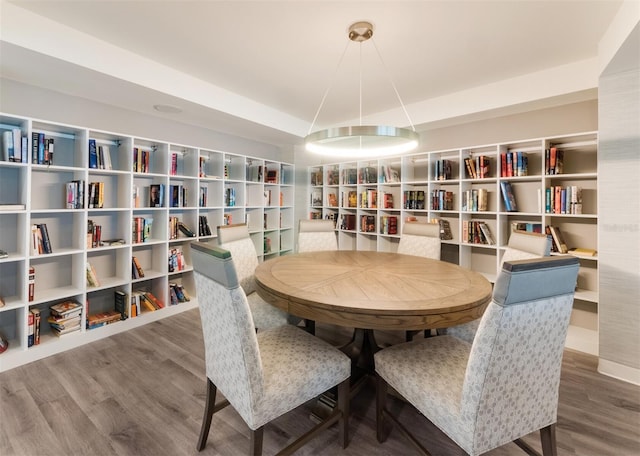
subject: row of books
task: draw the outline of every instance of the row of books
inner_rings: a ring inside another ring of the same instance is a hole
[[[341,172],[341,184],[344,185],[356,185],[358,182],[358,173],[356,168],[351,168],[349,169],[343,169]]]
[[[343,230],[351,231],[355,231],[356,227],[355,228],[356,222],[356,216],[353,214],[340,214],[340,229]]]
[[[545,150],[545,175],[551,175],[562,174],[564,171],[564,151],[555,147],[551,147]]]
[[[181,302],[187,302],[191,300],[190,296],[181,284],[175,283],[169,283],[169,289],[170,299],[171,305],[175,305]]]
[[[376,232],[375,223],[375,216],[371,215],[362,215],[360,218],[360,232],[374,233]]]
[[[94,248],[98,247],[102,245],[101,237],[102,233],[102,225],[99,225],[93,222],[90,218],[87,223],[87,227],[86,246],[88,248]]]
[[[491,245],[495,244],[491,231],[487,223],[481,221],[463,220],[462,223],[462,242],[476,244],[486,244]]]
[[[583,201],[582,200],[582,188],[574,185],[565,187],[559,186],[552,186],[545,189],[545,213],[564,214],[582,214]]]
[[[28,347],[40,344],[40,340],[41,314],[40,309],[34,307],[29,310],[28,318],[27,343]]]
[[[188,193],[187,188],[180,184],[170,185],[170,194],[169,207],[188,207],[188,201],[187,197]]]
[[[11,128],[13,129],[3,131],[1,136],[2,160],[5,161],[24,163],[28,163],[28,151],[27,136],[23,136],[20,128]]]
[[[235,188],[231,187],[228,187],[225,189],[224,204],[227,207],[232,207],[236,206],[236,193]]]
[[[91,182],[88,187],[88,191],[87,204],[89,209],[98,209],[104,207],[104,202],[105,182]]]
[[[358,170],[358,184],[372,184],[377,182],[377,169],[374,167],[363,167]]]
[[[209,188],[205,186],[201,186],[199,190],[199,207],[206,207],[207,205],[208,189]]]
[[[73,180],[65,184],[65,193],[66,209],[84,209],[84,186],[85,184],[83,180]]]
[[[379,183],[396,183],[400,182],[400,173],[396,168],[392,168],[388,165],[381,165],[381,171],[379,177]]]
[[[440,189],[431,191],[431,209],[440,211],[449,210],[454,210],[454,194],[453,192]]]
[[[131,316],[134,317],[140,315],[143,311],[153,311],[158,310],[165,307],[165,304],[149,291],[133,291],[131,299]]]
[[[112,165],[110,151],[108,145],[99,144],[95,139],[89,139],[89,168],[112,170]]]
[[[181,248],[178,247],[170,249],[168,257],[168,272],[175,272],[184,270],[186,266],[186,262]]]
[[[450,180],[452,177],[452,164],[451,160],[445,159],[439,159],[434,162],[434,180]]]
[[[378,200],[377,202],[378,193],[376,189],[367,189],[361,192],[359,196],[359,208],[378,208]]]
[[[52,247],[46,223],[36,224],[31,225],[31,233],[30,252],[32,256],[43,254],[49,254],[53,253]]]
[[[425,191],[421,190],[412,190],[408,191],[403,191],[403,209],[409,209],[422,210],[426,209],[425,200]]]
[[[381,216],[380,219],[380,231],[379,229],[380,234],[394,235],[398,233],[398,225],[396,216]]]
[[[206,215],[200,215],[199,218],[199,236],[208,236],[212,235],[212,232],[208,223],[208,219]]]
[[[462,192],[461,211],[467,211],[471,212],[488,211],[488,190],[483,188],[475,188]]]
[[[337,168],[327,169],[327,185],[338,185],[339,183],[339,172]]]
[[[525,152],[517,151],[519,152],[508,152],[500,154],[501,164],[501,177],[511,177],[528,176],[528,158]]]
[[[187,225],[180,221],[178,217],[172,216],[169,219],[169,235],[170,239],[178,239],[180,233],[187,237],[195,237],[196,235]]]
[[[150,166],[150,162],[151,152],[142,148],[134,147],[133,152],[133,172],[144,173],[148,173],[151,171]]]
[[[474,157],[468,157],[464,159],[465,166],[468,179],[480,179],[489,178],[491,175],[491,161],[490,157],[483,155],[478,155]]]
[[[132,243],[142,243],[147,241],[151,239],[151,230],[153,223],[153,218],[134,217],[132,221]]]

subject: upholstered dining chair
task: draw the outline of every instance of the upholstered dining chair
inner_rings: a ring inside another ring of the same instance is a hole
[[[440,260],[441,254],[440,228],[438,223],[407,222],[403,224],[401,237],[398,246],[397,253],[418,256]]]
[[[501,260],[500,269],[506,261],[544,257],[550,255],[551,244],[551,240],[546,234],[534,233],[522,231],[514,231],[510,236],[507,247]],[[471,344],[479,326],[480,318],[467,323],[451,327],[445,330],[439,331],[439,335],[445,333],[463,339]]]
[[[482,318],[473,344],[447,335],[413,341],[383,349],[375,355],[377,382],[377,437],[380,442],[385,440],[384,425],[387,418],[406,432],[403,426],[390,413],[385,403],[387,386],[391,386],[413,406],[471,456],[480,454],[513,441],[528,452],[534,449],[518,439],[540,429],[543,455],[556,455],[555,424],[557,420],[558,392],[563,351],[570,318],[579,265],[576,257],[549,257],[543,258],[505,262],[495,284],[492,300]],[[410,439],[421,451],[427,452],[412,435]]]
[[[239,282],[247,297],[256,329],[261,330],[287,324],[290,319],[288,314],[266,302],[256,293],[256,287],[254,275],[258,262],[257,253],[246,224],[217,226],[217,235],[219,247],[230,251],[234,258],[234,263],[237,271]]]
[[[403,224],[402,233],[398,246],[397,253],[424,257],[439,260],[441,259],[441,252],[440,227],[438,223],[408,222]],[[406,331],[405,337],[408,342],[421,331]],[[424,331],[425,336],[429,336],[431,331],[428,329]]]
[[[299,221],[298,242],[298,252],[304,252],[325,251],[338,250],[338,244],[333,221],[319,219],[315,220],[307,219],[302,219]]]
[[[204,243],[191,243],[191,250],[204,339],[207,385],[206,404],[197,449],[203,450],[207,442],[213,415],[227,405],[231,404],[251,430],[251,454],[260,455],[262,451],[263,429],[266,424],[321,394],[337,386],[337,406],[325,420],[287,446],[280,454],[290,454],[335,422],[339,422],[339,439],[344,449],[348,444],[349,391],[351,364],[349,358],[336,348],[292,325],[284,325],[256,333],[246,295],[240,286],[232,255],[229,251]],[[216,406],[215,400],[218,389],[226,399]]]

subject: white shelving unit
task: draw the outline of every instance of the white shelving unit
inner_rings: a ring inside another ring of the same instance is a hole
[[[9,349],[0,355],[0,372],[197,306],[190,251],[190,242],[215,240],[217,225],[247,222],[261,261],[293,250],[294,242],[294,165],[235,154],[44,121],[0,113],[0,134],[17,128],[27,141],[27,156],[23,162],[6,161],[0,154],[0,248],[8,252],[8,257],[0,259],[0,294],[5,304],[0,309],[0,332],[9,340]],[[86,315],[114,309],[114,293],[117,289],[129,295],[137,291],[149,291],[166,304],[164,308],[91,330],[86,329]],[[50,305],[66,300],[75,300],[85,306],[80,331],[59,337],[53,335],[47,322]],[[81,209],[66,209],[65,184],[74,180],[82,181],[86,197],[90,183],[104,183],[102,207],[90,207],[86,198]],[[53,164],[32,163],[33,133],[54,139]],[[35,224],[47,224],[53,254],[31,254],[31,226]],[[109,151],[112,169],[98,169],[90,165],[89,140]],[[124,245],[87,246],[87,227],[89,220],[102,227],[101,240],[121,238]],[[34,307],[41,311],[40,344],[28,346],[28,316]],[[136,217],[152,221],[149,239],[137,243],[132,228]],[[191,297],[191,301],[170,305],[170,284],[181,284]],[[187,237],[181,233],[172,239],[169,222],[175,216],[195,233],[196,237]],[[164,185],[165,192],[162,207],[150,207],[150,185]],[[184,258],[184,268],[169,272],[168,261],[170,250],[180,250]],[[134,168],[134,149],[147,151],[150,157],[145,173]],[[96,271],[101,286],[88,287],[86,277],[87,261]],[[33,301],[28,300],[28,273],[31,266],[35,268],[35,292]],[[144,278],[132,279],[132,259],[135,255],[145,272]],[[171,189],[183,188],[186,196],[177,206],[172,205]],[[206,217],[212,234],[199,231],[201,217]],[[226,189],[233,189],[235,198],[233,204],[225,199]]]
[[[334,163],[309,167],[309,217],[335,219],[340,249],[396,251],[402,227],[409,216],[421,221],[441,219],[449,222],[454,239],[442,241],[442,259],[480,272],[493,282],[507,244],[512,225],[516,222],[559,227],[569,247],[597,249],[597,154],[598,132],[582,133],[447,150],[423,152],[384,159]],[[581,266],[567,346],[597,355],[598,259],[594,257],[580,257]],[[582,214],[547,213],[545,207],[545,190],[551,186],[576,186],[582,189]],[[527,159],[528,175],[505,177],[501,157],[508,152],[521,152]],[[496,244],[469,243],[463,236],[465,224],[473,221],[484,222],[491,232]],[[487,191],[487,210],[463,210],[462,196],[468,191]],[[564,168],[562,174],[547,174],[545,167],[545,152],[553,147],[564,152]],[[484,156],[490,161],[489,172],[482,178],[470,178],[464,159]],[[517,211],[507,211],[500,188],[506,182],[511,183],[517,204]],[[397,217],[397,234],[381,233],[383,217]],[[448,160],[451,175],[445,180],[436,174],[440,160]],[[362,194],[374,191],[377,197],[374,207],[361,207]],[[438,192],[449,193],[453,204],[451,208],[442,206],[434,194]],[[345,227],[344,216],[354,216],[355,222],[352,227]],[[384,207],[384,194],[390,194],[394,207]],[[374,221],[373,231],[367,232],[363,225],[368,226],[367,220]]]

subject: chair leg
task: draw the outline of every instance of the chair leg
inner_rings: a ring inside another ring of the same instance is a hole
[[[384,411],[386,404],[387,388],[387,384],[385,380],[376,373],[376,435],[378,442],[383,443],[386,439],[384,435]]]
[[[556,427],[555,423],[541,429],[540,430],[541,441],[542,447],[543,456],[557,456],[556,433],[555,434]]]
[[[349,441],[349,426],[350,404],[350,378],[349,378],[338,385],[338,408],[341,414],[341,417],[338,425],[339,427],[339,441],[341,442],[343,450],[347,448]]]
[[[213,415],[215,411],[215,403],[217,388],[209,378],[207,379],[206,404],[200,434],[198,441],[197,450],[202,451],[206,444]]]
[[[263,425],[257,429],[250,431],[250,436],[251,454],[254,456],[261,456],[262,452],[263,438]]]

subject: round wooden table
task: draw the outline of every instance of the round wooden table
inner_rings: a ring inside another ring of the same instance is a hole
[[[479,318],[491,299],[492,288],[490,283],[480,274],[450,263],[414,256],[382,252],[360,251],[325,251],[303,253],[281,256],[267,261],[259,265],[255,272],[258,294],[269,303],[293,315],[320,322],[355,328],[391,330],[414,330],[443,328],[467,322]]]
[[[380,348],[376,343],[373,330],[415,330],[443,328],[467,322],[479,318],[490,301],[492,292],[491,284],[482,275],[450,263],[414,256],[392,253],[364,251],[323,251],[281,256],[264,262],[256,268],[255,275],[258,293],[267,302],[293,315],[314,321],[355,328],[353,340],[341,348],[352,360],[352,379],[374,371],[374,355]]]

